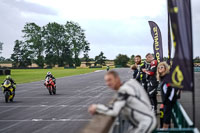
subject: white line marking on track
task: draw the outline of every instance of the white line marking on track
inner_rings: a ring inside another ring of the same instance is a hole
[[[53,118],[51,119],[45,119],[47,120],[43,119],[31,119],[17,120],[0,120],[0,122],[32,122],[30,121],[39,122],[54,122],[52,121],[61,122],[71,122],[69,121],[74,122],[86,121],[90,121],[93,119],[70,119],[66,118],[60,119]]]
[[[16,97],[16,99],[41,99],[39,98],[44,99],[57,99],[61,98],[62,99],[67,99],[65,98],[69,99],[76,98],[74,99],[81,98],[98,98],[98,96],[82,96],[78,95],[80,96],[74,95],[76,96],[62,97]],[[106,97],[112,97],[110,96],[103,96]],[[1,98],[0,96],[0,99],[4,99],[5,98]]]
[[[105,70],[103,70],[97,70],[94,72],[101,72]]]
[[[74,108],[79,107],[87,107],[90,105],[19,105],[15,106],[11,105],[12,106],[0,106],[0,108],[11,107],[19,108],[32,107],[45,107],[52,108],[57,107],[55,108],[60,107],[76,107]]]

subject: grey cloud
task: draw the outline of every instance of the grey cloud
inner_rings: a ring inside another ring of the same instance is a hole
[[[126,55],[136,54],[140,54],[144,57],[145,53],[154,51],[152,46],[153,40],[150,33],[150,29],[148,24],[148,20],[154,21],[158,24],[160,28],[162,33],[162,37],[164,48],[164,55],[167,56],[167,21],[166,14],[162,14],[164,15],[155,18],[143,17],[132,17],[131,20],[103,20],[88,19],[82,20],[71,20],[79,23],[82,28],[86,30],[86,36],[88,40],[91,44],[91,48],[90,55],[92,57],[96,56],[100,51],[104,51],[105,55],[112,60],[118,53],[128,54]],[[22,35],[21,31],[23,27],[26,22],[34,22],[39,25],[42,26],[46,24],[51,21],[55,21],[63,24],[69,19],[62,19],[55,16],[51,17],[49,14],[55,14],[49,9],[47,14],[45,8],[39,6],[41,10],[35,11],[37,8],[29,9],[33,3],[28,3],[29,7],[24,7],[28,2],[21,1],[22,5],[16,4],[16,1],[12,2],[8,0],[0,1],[0,30],[1,28],[0,37],[0,41],[4,42],[4,48],[2,56],[10,57],[13,49],[15,39],[22,39]],[[199,56],[200,46],[199,48],[200,36],[200,10],[199,6],[200,2],[199,0],[192,0],[193,25],[194,51],[194,56]],[[35,17],[31,17],[25,18],[20,15],[21,11],[33,12],[38,13]],[[137,24],[139,20],[140,24]]]
[[[27,2],[23,0],[18,1],[16,0],[3,0],[3,4],[4,3],[10,6],[11,7],[19,9],[21,11],[27,12],[31,12],[40,14],[53,15],[57,15],[57,12],[54,10],[44,6],[28,2]]]

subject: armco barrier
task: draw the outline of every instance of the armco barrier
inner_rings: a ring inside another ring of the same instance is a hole
[[[0,69],[0,75],[3,75],[3,69]]]
[[[4,69],[4,74],[7,75],[11,75],[11,70],[10,69],[6,69],[5,71]]]
[[[200,72],[200,67],[194,67],[194,71],[196,72]]]
[[[91,66],[88,68],[102,68],[102,66]]]
[[[185,111],[182,106],[179,102],[177,102],[174,107],[172,111],[172,115],[173,113],[172,117],[175,129],[176,128],[193,128],[193,123]]]
[[[0,69],[0,75],[11,75],[11,70],[9,69]]]
[[[81,132],[82,133],[125,133],[127,130],[129,126],[129,122],[121,116],[119,114],[119,117],[115,118],[103,115],[96,114],[93,118],[89,123]],[[198,129],[194,127],[193,128],[193,123],[185,111],[182,107],[180,103],[177,102],[173,110],[173,119],[174,128],[167,129],[167,130],[160,129],[156,129],[153,133],[200,133]]]
[[[115,68],[122,68],[122,66],[120,65],[115,65]]]
[[[97,114],[94,116],[93,117],[93,118],[80,133],[108,133],[111,128],[114,121],[114,118],[113,117]]]

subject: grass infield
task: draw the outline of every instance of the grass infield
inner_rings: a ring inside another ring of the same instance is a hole
[[[47,72],[50,71],[55,77],[56,78],[68,76],[70,76],[82,74],[93,72],[97,70],[105,70],[105,67],[101,68],[91,68],[93,69],[86,68],[68,69],[61,68],[45,69],[12,69],[11,72],[11,76],[15,81],[17,84],[26,83],[37,81],[44,80],[45,77]],[[0,79],[1,84],[4,80],[6,76],[5,75],[1,75],[0,78]]]

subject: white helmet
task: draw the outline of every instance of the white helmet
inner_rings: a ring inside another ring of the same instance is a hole
[[[47,72],[47,75],[51,75],[51,72]]]

